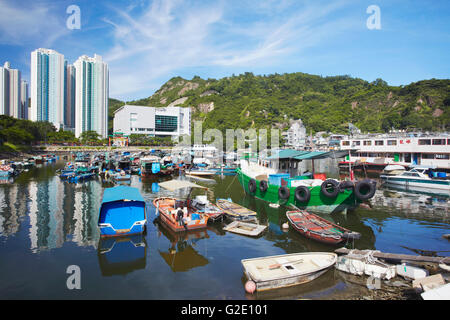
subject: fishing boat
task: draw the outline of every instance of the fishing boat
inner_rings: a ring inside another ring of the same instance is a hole
[[[189,200],[184,201],[173,198],[165,197],[154,199],[153,203],[159,213],[159,216],[162,222],[166,224],[169,228],[176,232],[179,232],[204,228],[206,228],[209,217],[205,214],[199,213],[189,205]],[[178,217],[178,210],[181,208],[183,212],[183,216],[180,220]]]
[[[432,167],[424,166],[417,166],[412,169],[404,172],[398,175],[380,175],[380,177],[385,184],[402,187],[408,190],[417,191],[425,191],[450,195],[450,180],[445,173],[434,173]]]
[[[248,236],[256,237],[260,235],[267,227],[268,226],[251,223],[240,221],[234,221],[227,225],[228,226],[223,227],[223,229],[230,232]]]
[[[181,189],[191,188],[186,200],[182,200],[169,197],[163,197],[155,199],[153,203],[157,211],[162,222],[166,224],[171,230],[178,232],[206,228],[208,222],[209,216],[204,213],[197,211],[199,210],[192,205],[192,201],[190,198],[190,194],[194,188],[207,189],[205,187],[198,185],[186,180],[172,180],[159,183],[159,186],[169,191],[174,192]],[[181,208],[183,212],[183,217],[178,219],[178,212]]]
[[[262,166],[258,164],[241,161],[241,166],[236,170],[238,179],[244,190],[249,195],[268,202],[288,206],[294,205],[296,207],[304,209],[309,208],[313,210],[328,213],[336,212],[344,210],[349,207],[354,207],[374,196],[376,189],[376,183],[374,180],[366,179],[358,181],[340,181],[333,179],[328,179],[322,174],[314,174],[312,180],[309,175],[303,175],[291,177],[290,173],[279,173],[277,169]]]
[[[360,233],[354,232],[326,220],[315,214],[303,210],[287,211],[286,215],[292,227],[301,234],[310,239],[329,244],[339,244],[346,241],[360,238]]]
[[[161,165],[158,157],[154,156],[148,156],[150,157],[145,157],[140,159],[140,162],[141,176],[145,178],[145,177],[149,177],[153,176],[157,174],[161,171]]]
[[[336,253],[320,252],[298,253],[247,259],[241,260],[247,279],[255,284],[255,291],[261,291],[286,287],[307,283],[317,278],[326,272],[336,263],[337,257]]]
[[[82,181],[86,181],[92,179],[95,175],[96,174],[89,172],[85,172],[87,173],[76,173],[68,177],[68,181],[72,183],[77,183]]]
[[[257,216],[257,213],[251,210],[233,202],[230,198],[226,199],[217,199],[216,202],[217,207],[224,211],[227,217],[233,220],[256,220]]]
[[[137,188],[126,186],[118,186],[116,187],[104,189],[103,200],[100,209],[98,224],[101,236],[119,236],[143,233],[147,222],[146,208],[144,199]]]

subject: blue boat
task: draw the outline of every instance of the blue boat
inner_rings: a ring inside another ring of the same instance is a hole
[[[142,233],[145,231],[145,226],[147,222],[146,218],[145,201],[137,188],[126,186],[119,186],[105,189],[99,215],[98,225],[100,229],[101,236],[121,236]]]

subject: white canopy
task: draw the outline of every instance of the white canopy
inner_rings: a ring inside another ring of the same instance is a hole
[[[193,183],[189,181],[183,180],[169,180],[171,181],[167,181],[159,183],[159,186],[164,188],[170,191],[174,191],[179,189],[191,187],[192,188],[196,187],[199,188],[207,189],[207,188]]]

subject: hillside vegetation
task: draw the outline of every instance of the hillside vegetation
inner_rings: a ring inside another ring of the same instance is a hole
[[[251,73],[245,74],[218,79],[203,79],[197,76],[190,81],[179,77],[172,78],[150,97],[126,103],[131,104],[158,107],[174,105],[192,108],[192,120],[203,120],[203,129],[216,128],[220,130],[240,128],[245,129],[276,128],[285,129],[289,128],[289,120],[302,118],[308,132],[326,131],[336,133],[347,133],[349,121],[365,132],[385,132],[393,129],[447,130],[450,126],[450,80],[431,79],[421,81],[404,86],[390,86],[381,79],[371,82],[348,76],[323,77],[301,73],[280,74],[256,76]],[[120,101],[115,100],[110,109],[122,105]]]

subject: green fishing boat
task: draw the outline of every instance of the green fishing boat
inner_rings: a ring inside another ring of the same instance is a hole
[[[326,179],[322,174],[321,179],[314,178],[311,174],[291,177],[288,173],[279,173],[277,169],[274,169],[269,166],[262,166],[255,163],[246,165],[241,162],[241,166],[236,170],[239,181],[246,193],[259,199],[272,203],[288,206],[294,206],[298,208],[327,213],[337,212],[356,207],[362,202],[372,198],[375,193],[376,187],[375,181],[369,179],[365,179],[360,181],[339,181],[332,179]],[[304,160],[305,155],[301,156]]]

